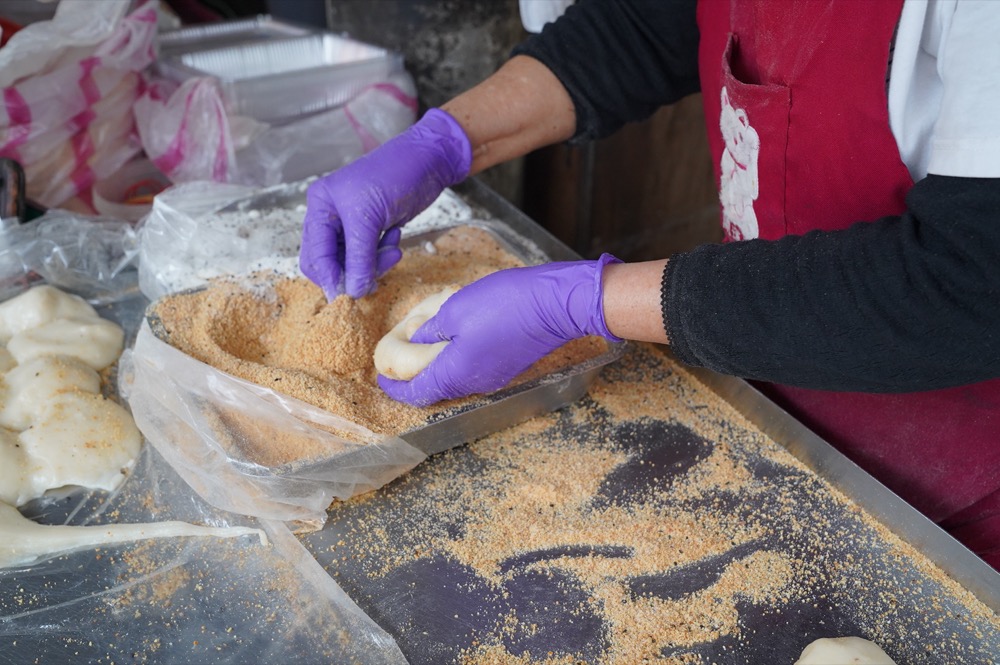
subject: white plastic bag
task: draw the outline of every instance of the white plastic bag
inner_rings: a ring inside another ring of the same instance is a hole
[[[126,17],[129,0],[62,0],[53,19],[33,24],[16,33],[0,51],[0,85],[5,103],[0,108],[0,155],[18,160],[25,169],[28,196],[50,208],[88,190],[94,182],[110,175],[140,151],[132,110],[142,85],[140,72],[153,62],[157,15],[154,1],[147,2]]]
[[[236,179],[234,143],[229,120],[217,81],[210,77],[193,77],[179,85],[166,79],[153,80],[135,104],[135,115],[143,149],[156,167],[176,183],[204,180],[231,182]]]
[[[417,106],[415,86],[410,76],[403,71],[382,82],[368,86],[343,106],[278,126],[270,127],[254,136],[236,155],[240,183],[257,186],[270,186],[294,181],[335,170],[368,152],[409,127],[416,119]]]
[[[417,105],[413,80],[407,72],[397,72],[384,81],[367,86],[346,104],[333,109],[272,126],[247,117],[227,113],[223,95],[216,79],[209,77],[191,77],[179,85],[165,79],[153,80],[135,106],[135,113],[143,148],[155,165],[176,184],[201,180],[267,186],[290,182],[339,168],[403,131],[416,120]]]

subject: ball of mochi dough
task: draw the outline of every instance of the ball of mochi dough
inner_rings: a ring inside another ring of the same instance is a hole
[[[116,361],[123,349],[124,335],[123,329],[113,322],[97,317],[87,319],[57,319],[17,333],[9,341],[7,349],[18,362],[22,364],[36,357],[58,355],[74,357],[98,371],[108,367]]]
[[[60,393],[75,390],[96,394],[100,391],[100,377],[95,370],[75,358],[64,356],[42,356],[30,360],[7,372],[0,384],[3,398],[0,408],[0,426],[20,431],[29,428],[39,416],[49,400]]]
[[[58,319],[89,319],[99,317],[93,307],[80,297],[63,291],[50,285],[38,285],[15,297],[0,304],[0,342],[5,343],[19,332],[45,324]]]
[[[894,661],[875,643],[859,637],[842,637],[840,638],[824,638],[818,639],[806,646],[795,665],[896,665]]]
[[[41,497],[47,490],[70,486],[79,486],[112,491],[118,486],[140,451],[142,438],[129,413],[121,406],[96,394],[74,391],[59,394],[48,400],[31,428],[20,433],[19,442],[27,457],[28,483],[30,498]]]
[[[374,364],[379,373],[389,378],[399,380],[410,380],[430,364],[449,342],[445,341],[429,344],[418,344],[410,341],[413,335],[426,321],[433,317],[448,298],[458,291],[458,287],[450,287],[423,300],[408,312],[406,316],[381,339],[374,350]]]

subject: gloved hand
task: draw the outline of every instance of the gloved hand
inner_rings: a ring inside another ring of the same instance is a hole
[[[604,265],[621,261],[605,253],[598,260],[556,263],[504,270],[489,275],[461,289],[444,303],[438,313],[417,330],[410,341],[418,343],[450,342],[430,365],[410,381],[398,381],[379,375],[378,383],[391,398],[417,406],[425,406],[439,401],[500,389],[542,357],[570,340],[588,335],[599,335],[613,341],[621,341],[608,330],[603,317],[602,276]]]
[[[397,263],[403,254],[399,248],[400,227],[430,205],[446,187],[456,184],[468,175],[471,163],[471,144],[455,118],[440,109],[431,109],[416,124],[366,155],[315,182],[309,187],[300,254],[300,266],[303,273],[323,289],[329,300],[344,292],[354,298],[364,297],[375,289],[375,279]]]

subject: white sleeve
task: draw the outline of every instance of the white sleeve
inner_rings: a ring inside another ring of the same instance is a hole
[[[1000,57],[1000,3],[995,0],[958,0],[938,57],[938,69],[943,86],[940,112],[934,127],[928,172],[941,175],[969,177],[1000,177]]]
[[[1000,177],[1000,60],[1000,3],[996,0],[906,0],[900,22],[889,84],[890,123],[902,156],[916,181],[928,173],[961,177]]]

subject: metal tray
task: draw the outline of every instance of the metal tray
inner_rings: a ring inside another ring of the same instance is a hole
[[[624,355],[627,343],[609,343],[607,351],[589,359],[547,375],[491,393],[431,415],[425,425],[400,434],[400,438],[430,456],[572,403],[584,395],[603,367]],[[484,186],[473,183],[462,187],[458,197],[468,206],[468,217],[432,224],[416,233],[408,232],[401,243],[404,247],[419,245],[456,226],[470,226],[486,230],[510,253],[528,265],[554,260],[573,260],[581,258],[542,228],[516,211]],[[293,209],[305,202],[304,188],[283,186],[270,189],[233,203],[221,211],[258,211],[264,214],[276,208]],[[354,450],[316,461],[289,463],[276,468],[276,473],[305,477],[323,477],[324,471],[338,469],[350,464],[353,456],[365,456],[365,450]],[[147,308],[145,318],[155,336],[169,344],[169,335],[155,313],[157,302]],[[495,214],[503,209],[505,218],[502,222]]]
[[[279,20],[265,14],[250,18],[189,26],[161,33],[157,36],[157,46],[160,57],[176,56],[180,54],[209,49],[225,47],[255,41],[262,41],[307,35],[316,31],[316,29]]]
[[[336,107],[347,102],[365,87],[386,78],[403,67],[401,54],[327,31],[307,29],[275,21],[266,16],[254,20],[220,24],[209,28],[196,28],[169,33],[160,40],[160,56],[155,67],[162,76],[178,81],[200,76],[213,76],[218,80],[229,112],[268,122],[287,120]]]
[[[700,371],[696,377],[727,402],[813,470],[771,463],[764,455],[744,450],[740,458],[755,490],[746,494],[723,492],[701,500],[748,522],[769,525],[760,537],[691,564],[621,576],[620,584],[634,597],[680,601],[712,587],[726,567],[754,553],[779,552],[793,560],[818,550],[821,570],[844,568],[852,584],[835,583],[836,575],[801,576],[803,595],[775,603],[736,602],[739,630],[693,645],[665,645],[659,656],[670,662],[745,664],[792,664],[807,643],[821,637],[869,634],[878,628],[880,643],[900,665],[995,662],[983,654],[1000,654],[998,623],[972,610],[967,597],[931,574],[922,557],[903,554],[855,508],[828,492],[816,491],[818,477],[849,496],[863,510],[906,541],[995,612],[1000,613],[1000,575],[744,381]],[[467,515],[479,514],[476,503],[427,515],[426,496],[445,507],[456,486],[471,492],[484,474],[484,461],[472,446],[430,460],[410,473],[405,482],[391,483],[363,500],[337,504],[323,530],[299,536],[316,558],[360,607],[392,635],[412,665],[455,662],[482,641],[502,634],[504,645],[526,662],[616,662],[606,650],[606,623],[592,607],[601,604],[572,573],[572,568],[538,571],[533,566],[558,559],[594,562],[629,557],[628,547],[594,533],[592,543],[521,550],[499,563],[504,574],[496,584],[456,558],[448,543],[461,540]],[[651,484],[670,487],[717,444],[665,415],[663,419],[603,419],[598,436],[632,458],[606,477],[590,501],[598,513],[604,501],[641,505]],[[576,405],[556,414],[550,430],[532,433],[543,443],[551,430],[568,439],[583,437]],[[627,380],[629,358],[608,369],[608,381]],[[503,617],[514,616],[531,630],[505,632]],[[675,382],[685,394],[698,382],[688,376]],[[670,390],[669,386],[650,383],[634,390]],[[745,431],[745,425],[735,420],[728,425],[733,432]],[[428,540],[420,538],[425,529],[437,535]],[[526,515],[525,529],[539,527]],[[655,460],[655,479],[646,460]],[[816,537],[825,539],[822,548],[815,549]],[[368,525],[378,525],[378,534],[371,534]]]

